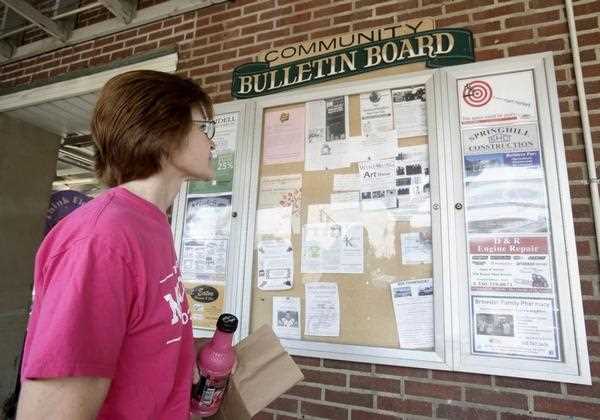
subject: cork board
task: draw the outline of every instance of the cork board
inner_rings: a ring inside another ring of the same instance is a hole
[[[387,214],[388,210],[361,211],[361,219],[364,226],[364,272],[359,274],[335,273],[301,273],[302,240],[301,231],[292,234],[290,239],[294,250],[294,278],[292,290],[264,291],[257,288],[257,259],[256,242],[270,237],[264,236],[255,238],[253,257],[252,298],[250,328],[255,331],[264,324],[272,325],[272,300],[274,296],[299,297],[301,302],[301,324],[302,340],[377,347],[402,348],[397,332],[396,321],[389,284],[401,280],[429,278],[433,276],[432,264],[402,265],[401,234],[420,231],[429,232],[430,228],[414,228],[406,221],[396,221]],[[335,337],[304,336],[305,300],[305,284],[314,281],[338,283],[340,305],[340,335]],[[308,221],[308,209],[310,205],[330,203],[335,174],[358,173],[358,163],[352,163],[350,167],[330,170],[304,172],[304,162],[264,165],[262,153],[259,177],[302,174],[302,190],[300,222],[303,227]],[[349,136],[361,136],[361,131],[359,95],[348,96]],[[427,145],[427,136],[397,139],[399,146]],[[284,106],[270,109],[265,111],[289,110],[305,103],[291,103]],[[403,87],[400,79],[392,88]]]

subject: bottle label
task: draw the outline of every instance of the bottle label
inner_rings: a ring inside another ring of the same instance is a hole
[[[222,377],[218,377],[209,375],[201,369],[200,372],[200,380],[197,389],[196,398],[200,406],[208,409],[209,408],[220,405],[221,401],[223,398],[228,382],[228,376]]]

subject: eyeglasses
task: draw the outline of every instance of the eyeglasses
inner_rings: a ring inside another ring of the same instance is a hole
[[[209,140],[210,140],[214,137],[215,133],[215,128],[216,122],[213,120],[192,120],[193,123],[197,125],[200,130],[204,133],[205,133]]]

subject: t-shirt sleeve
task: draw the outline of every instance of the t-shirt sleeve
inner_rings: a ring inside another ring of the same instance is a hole
[[[42,281],[37,291],[32,315],[37,318],[34,330],[28,332],[29,348],[24,363],[23,376],[27,379],[61,377],[86,376],[112,378],[116,370],[120,351],[128,330],[128,325],[135,298],[134,276],[127,263],[121,255],[100,242],[86,239],[73,245],[65,252],[49,260],[43,268]]]

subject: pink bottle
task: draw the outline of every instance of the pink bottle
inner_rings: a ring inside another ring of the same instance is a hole
[[[211,341],[200,350],[197,362],[201,380],[192,388],[191,411],[192,415],[199,415],[203,417],[214,415],[218,410],[223,399],[231,371],[234,365],[236,356],[231,342],[238,325],[238,318],[231,314],[224,313],[219,317],[216,330]]]

